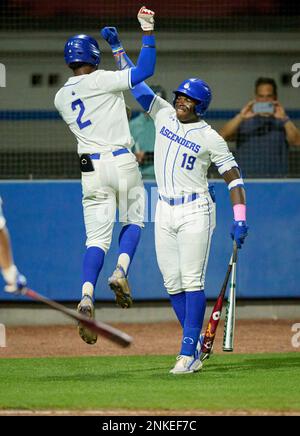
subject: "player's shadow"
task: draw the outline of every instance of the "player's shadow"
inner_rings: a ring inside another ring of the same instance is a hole
[[[106,381],[110,379],[112,380],[116,380],[116,378],[123,378],[129,380],[139,379],[143,379],[143,376],[146,375],[157,378],[158,373],[164,375],[168,372],[170,365],[159,366],[157,364],[155,367],[147,368],[139,368],[137,373],[137,368],[133,369],[123,370],[108,372],[107,369],[103,370],[95,371],[91,374],[83,374],[82,372],[74,374],[66,375],[48,375],[36,377],[32,377],[32,379],[37,380],[49,381],[54,382],[65,381],[94,382],[97,377],[101,378],[105,378]]]
[[[287,357],[288,356],[282,357],[278,356],[277,355],[275,359],[274,356],[266,357],[262,359],[248,358],[238,362],[231,362],[218,364],[211,361],[206,364],[204,368],[205,372],[220,372],[222,373],[236,371],[234,372],[248,371],[267,370],[296,368],[300,368],[300,352],[299,356]]]

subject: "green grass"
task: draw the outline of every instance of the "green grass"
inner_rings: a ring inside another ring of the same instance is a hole
[[[260,354],[243,355],[225,354],[215,355],[206,363],[201,373],[177,376],[167,373],[174,363],[174,356],[129,356],[107,357],[50,358],[28,359],[0,359],[0,409],[140,409],[189,410],[193,409],[216,410],[240,409],[247,410],[300,411],[300,353]]]

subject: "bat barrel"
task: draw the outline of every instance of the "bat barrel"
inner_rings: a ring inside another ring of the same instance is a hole
[[[201,349],[202,354],[201,361],[208,357],[211,352],[215,338],[217,328],[221,317],[223,302],[226,291],[227,286],[231,272],[234,259],[235,252],[233,252],[230,259],[222,287],[214,307],[207,326],[203,342]]]
[[[74,311],[67,308],[61,304],[49,299],[33,290],[28,288],[27,288],[22,291],[22,294],[42,303],[46,304],[52,308],[59,311],[63,313],[69,317],[82,324],[88,329],[93,331],[124,347],[129,346],[133,341],[132,337],[128,335],[124,332],[107,324],[100,321],[96,321],[85,316],[79,313]]]
[[[231,275],[230,290],[226,310],[226,314],[224,330],[223,345],[223,352],[232,352],[234,347],[234,338],[235,322],[236,300],[236,271],[237,249],[235,245],[234,248],[233,261]]]

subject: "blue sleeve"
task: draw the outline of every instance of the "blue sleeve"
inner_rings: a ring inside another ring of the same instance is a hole
[[[154,74],[156,59],[155,41],[154,36],[143,36],[143,46],[140,52],[136,67],[131,68],[131,82],[132,86],[134,86],[148,78]]]
[[[150,108],[153,100],[154,100],[155,96],[155,94],[152,90],[145,82],[141,82],[141,83],[137,85],[133,88],[132,87],[131,92],[134,97],[143,108],[145,111],[149,111]]]
[[[121,70],[131,68],[131,84],[135,87],[131,89],[131,92],[134,97],[143,108],[146,111],[148,111],[155,96],[155,94],[149,86],[144,82],[139,82],[136,78],[136,83],[133,83],[135,74],[138,78],[139,73],[138,66],[136,68],[135,66],[122,47],[115,51],[114,55],[119,69]],[[144,38],[151,38],[148,36],[143,38],[143,42],[146,46],[151,44],[145,44]],[[141,51],[146,50],[147,47],[144,47]],[[139,57],[138,64],[141,62]]]

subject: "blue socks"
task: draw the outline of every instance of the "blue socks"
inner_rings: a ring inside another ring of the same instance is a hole
[[[92,283],[93,287],[95,288],[98,277],[101,270],[104,262],[105,252],[101,248],[97,247],[89,247],[86,251],[83,261],[83,283],[88,282]]]
[[[195,352],[197,344],[201,331],[203,323],[205,313],[206,305],[206,299],[204,291],[192,291],[188,292],[185,292],[186,305],[185,306],[185,317],[183,327],[183,335],[181,348],[180,355],[192,356]]]
[[[135,253],[137,247],[140,240],[141,232],[141,226],[130,224],[123,227],[120,233],[119,240],[119,253],[118,264],[122,266],[126,276],[127,276],[129,268]]]
[[[83,261],[83,273],[82,277],[83,289],[83,294],[87,294],[94,299],[94,295],[93,295],[97,280],[103,266],[105,256],[105,252],[101,248],[93,246],[88,248],[85,253]],[[119,238],[119,253],[120,253],[118,261],[126,272],[133,257],[140,239],[141,230],[140,226],[134,225],[127,225],[122,228]],[[92,287],[87,284],[91,282]]]
[[[173,309],[183,329],[183,337],[180,355],[192,356],[194,354],[201,331],[205,314],[206,304],[206,299],[204,291],[191,291],[187,292],[182,292],[174,295],[170,294],[170,298]]]
[[[123,253],[126,253],[130,257],[131,261],[133,257],[140,239],[141,233],[141,227],[137,225],[131,224],[124,226],[121,231],[119,237],[119,255]]]
[[[184,325],[186,310],[186,295],[185,291],[177,294],[170,294],[170,298],[173,309],[178,319],[183,329]]]

